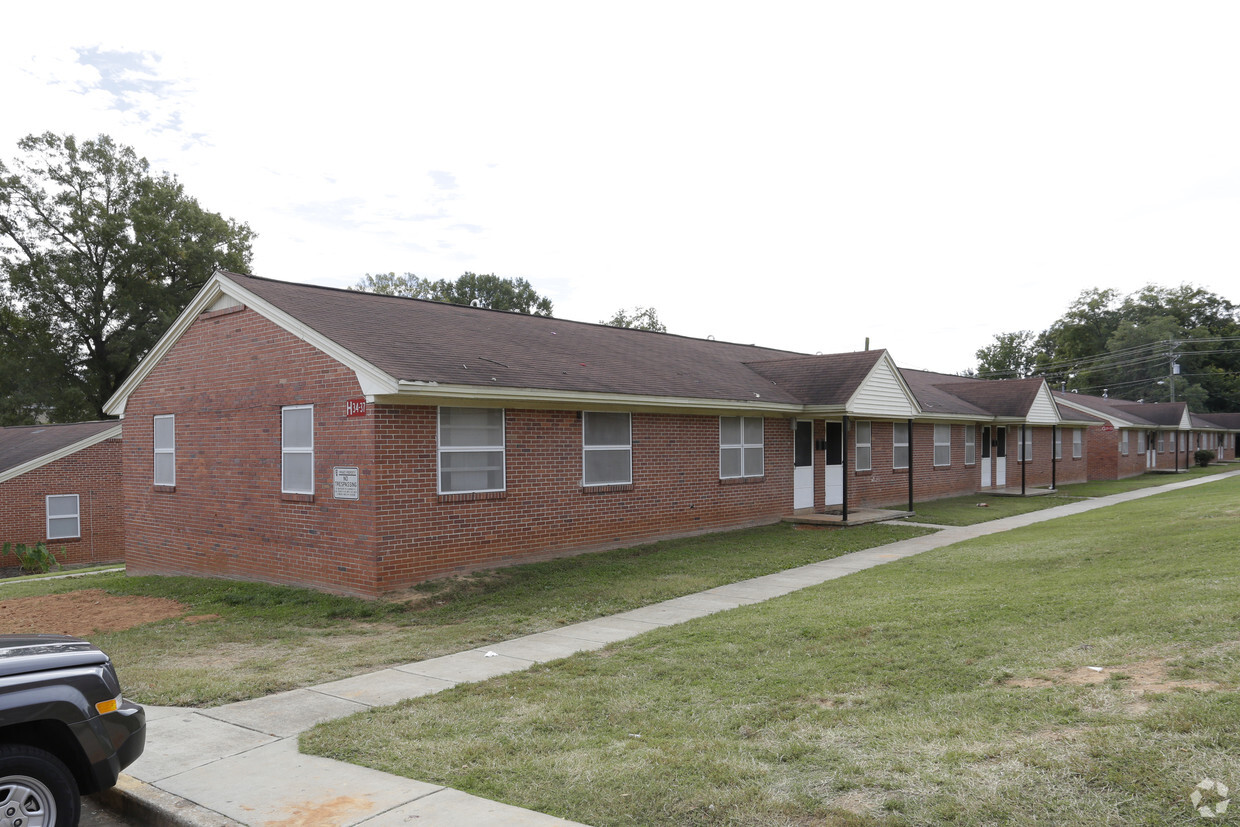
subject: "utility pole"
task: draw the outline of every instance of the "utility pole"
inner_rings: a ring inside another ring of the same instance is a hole
[[[1173,340],[1169,340],[1169,377],[1168,381],[1170,389],[1170,402],[1175,403],[1175,384],[1174,379],[1179,367],[1176,361],[1177,356],[1175,349],[1179,343]]]

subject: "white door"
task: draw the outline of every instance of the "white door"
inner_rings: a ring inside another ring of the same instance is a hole
[[[995,429],[996,437],[996,442],[994,454],[994,483],[995,487],[1001,488],[1006,486],[1006,460],[1007,438],[1007,428],[998,425]]]
[[[992,459],[991,428],[985,425],[982,429],[982,437],[981,448],[982,452],[981,461],[981,488],[987,488],[991,487],[992,473]]]
[[[794,449],[794,509],[814,508],[813,431],[813,421],[797,420],[795,424]]]
[[[843,491],[844,485],[843,468],[844,446],[843,424],[839,422],[825,422],[826,444],[824,468],[824,504],[828,507],[843,504]]]

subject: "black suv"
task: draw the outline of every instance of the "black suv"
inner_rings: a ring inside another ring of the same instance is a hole
[[[145,744],[145,713],[142,707],[124,700],[114,667],[107,655],[86,641],[63,635],[0,635],[0,827],[71,827],[79,822],[81,796],[114,786],[121,770],[139,757]]]

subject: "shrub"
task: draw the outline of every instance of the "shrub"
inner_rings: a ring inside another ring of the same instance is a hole
[[[26,573],[39,574],[48,572],[54,569],[63,567],[55,552],[49,550],[45,542],[41,541],[36,544],[30,545],[20,543],[14,544],[8,542],[4,543],[0,558],[4,558],[12,554],[16,557],[21,570]],[[65,557],[65,550],[62,545],[60,556]]]
[[[1210,463],[1216,459],[1216,454],[1213,450],[1205,449],[1198,449],[1194,455],[1195,462],[1200,467],[1207,467]]]

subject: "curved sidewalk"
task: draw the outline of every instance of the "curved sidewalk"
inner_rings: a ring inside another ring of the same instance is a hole
[[[978,537],[1239,475],[1240,470],[1077,502],[966,527],[948,527],[934,533],[723,586],[630,611],[447,656],[412,663],[330,683],[208,709],[149,707],[147,749],[115,790],[103,796],[108,805],[141,818],[144,824],[207,825],[368,825],[567,825],[571,822],[457,791],[299,752],[296,736],[315,725],[376,706],[383,706],[597,648],[651,630],[779,596],[887,562]]]

